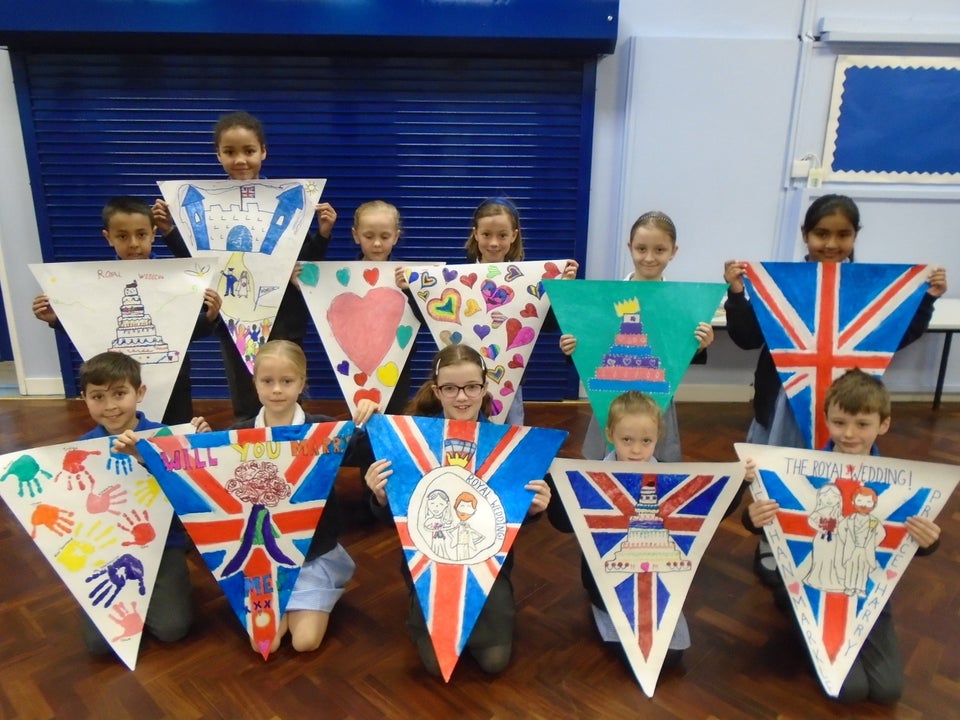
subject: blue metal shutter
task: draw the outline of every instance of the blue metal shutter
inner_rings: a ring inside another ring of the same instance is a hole
[[[485,197],[504,193],[518,204],[527,258],[577,257],[582,263],[585,254],[595,63],[581,59],[471,59],[56,55],[14,54],[16,80],[45,261],[69,261],[108,257],[99,222],[102,205],[111,195],[130,194],[152,201],[157,195],[156,180],[224,176],[213,150],[212,127],[219,114],[244,108],[260,118],[266,127],[268,154],[262,173],[268,177],[328,177],[323,199],[332,203],[339,215],[328,258],[354,258],[357,252],[350,235],[353,211],[360,203],[379,197],[399,207],[405,232],[396,253],[404,259],[462,262],[473,210]],[[546,333],[539,342],[523,384],[527,400],[553,400],[576,396],[576,374],[557,349],[557,333]],[[194,397],[227,397],[218,345],[212,339],[192,344]],[[311,398],[335,398],[341,395],[314,328],[307,337]],[[417,387],[427,375],[434,344],[422,330],[412,383]],[[67,393],[74,393],[79,356],[69,347],[61,352]],[[158,255],[167,252],[158,240]]]

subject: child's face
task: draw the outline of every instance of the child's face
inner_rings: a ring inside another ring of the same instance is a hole
[[[387,210],[369,210],[363,212],[353,230],[353,239],[360,247],[364,260],[371,261],[386,261],[399,237],[395,214]]]
[[[678,249],[669,234],[655,227],[642,226],[637,228],[628,245],[634,267],[634,280],[661,280],[665,268],[675,255]]]
[[[254,378],[254,382],[260,402],[268,413],[273,416],[282,415],[292,412],[305,385],[305,379],[299,372],[296,366],[290,361],[278,356],[271,355],[260,358],[257,364]]]
[[[235,180],[243,180],[258,179],[262,163],[266,158],[266,147],[260,143],[256,133],[246,127],[234,126],[223,131],[220,136],[217,148],[217,157],[229,178]]]
[[[804,234],[804,241],[808,247],[808,254],[811,261],[818,262],[842,262],[848,259],[853,251],[857,232],[850,220],[839,211],[824,217],[811,229]]]
[[[117,212],[110,217],[107,228],[101,232],[121,260],[127,260],[148,259],[152,251],[152,246],[156,232],[152,217],[137,213]]]
[[[657,443],[659,428],[659,419],[646,414],[632,413],[623,415],[607,432],[607,439],[613,444],[617,461],[648,462],[652,457]]]
[[[137,425],[137,405],[144,397],[147,386],[141,385],[137,390],[128,380],[107,385],[88,384],[82,394],[91,417],[98,425],[102,425],[109,434],[117,435],[127,430],[134,430]]]
[[[881,420],[879,412],[852,414],[843,410],[835,403],[831,403],[827,410],[827,423],[830,437],[834,444],[834,451],[860,455],[869,455],[878,437],[886,433],[890,425],[890,417]]]
[[[433,389],[435,395],[441,404],[445,419],[464,420],[476,422],[479,416],[484,396],[485,379],[481,369],[477,364],[470,362],[461,362],[440,368]],[[461,389],[456,390],[456,396],[448,397],[442,389],[446,386],[451,389],[455,386],[463,387],[480,385],[482,389],[474,398],[468,397],[465,390]]]
[[[513,225],[511,216],[505,212],[481,218],[475,226],[474,231],[480,253],[480,261],[490,263],[504,261],[508,252],[518,236],[518,230]]]

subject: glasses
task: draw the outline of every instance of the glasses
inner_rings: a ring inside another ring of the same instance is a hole
[[[485,386],[481,383],[469,383],[463,386],[452,384],[446,384],[438,386],[438,391],[444,398],[451,399],[455,399],[459,394],[461,390],[468,399],[475,399],[481,396]]]

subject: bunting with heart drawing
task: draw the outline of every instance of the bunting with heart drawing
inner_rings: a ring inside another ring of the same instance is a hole
[[[600,427],[605,427],[609,407],[614,398],[630,389],[649,394],[663,410],[668,406],[699,345],[694,333],[699,323],[711,321],[726,291],[726,285],[721,283],[645,282],[575,280],[563,282],[548,281],[544,284],[562,332],[577,337],[577,345],[572,357]]]
[[[780,506],[775,518],[764,530],[822,685],[830,696],[837,697],[844,681],[880,613],[903,576],[918,547],[904,523],[915,515],[935,520],[958,483],[960,472],[956,466],[878,457],[736,443],[736,452],[743,459],[754,459],[758,468],[758,478],[750,485],[754,499],[774,499]],[[923,588],[908,588],[907,592],[922,592]]]
[[[9,453],[0,457],[0,495],[43,555],[122,662],[132,671],[136,665],[144,624],[174,511],[149,472],[126,455],[112,453],[112,437],[103,437]],[[185,425],[151,431],[160,434],[193,431],[191,426]]]
[[[395,263],[338,262],[302,263],[298,281],[348,406],[352,413],[360,400],[368,397],[382,407],[387,406],[412,348],[420,323],[409,304],[407,295],[395,285]]]
[[[407,267],[409,284],[438,348],[462,342],[475,348],[485,357],[493,402],[490,420],[500,423],[505,421],[550,305],[542,280],[560,277],[566,260],[448,265],[441,268],[427,266]]]
[[[163,416],[203,306],[203,292],[215,282],[216,271],[211,262],[187,259],[114,260],[40,264],[30,264],[30,269],[48,298],[60,324],[84,360],[106,351],[117,351],[140,361],[142,380],[149,390],[139,407],[147,417],[158,420]]]
[[[629,463],[557,459],[550,469],[559,496],[635,676],[645,693],[652,696],[687,594],[702,557],[724,515],[737,498],[743,477],[742,463],[694,464]]]
[[[367,426],[375,457],[390,460],[392,473],[385,489],[412,579],[444,680],[448,681],[530,507],[535,493],[524,488],[530,481],[542,479],[567,434],[558,430],[419,417],[373,415]]]
[[[327,180],[322,179],[174,180],[157,182],[162,194],[190,252],[196,258],[214,251],[223,254],[214,267],[218,283],[216,287],[223,300],[221,315],[240,353],[251,372],[257,351],[268,339],[281,301],[291,277],[301,248],[314,216],[314,209]]]
[[[354,426],[352,422],[343,421],[282,427],[244,429],[142,440],[137,445],[143,459],[160,484],[253,643],[267,660],[292,590],[322,514]]]
[[[809,448],[822,448],[828,438],[823,402],[830,383],[846,370],[856,367],[877,376],[882,376],[916,313],[927,288],[928,266],[849,263],[748,263],[744,279],[751,304],[781,380],[791,408]]]

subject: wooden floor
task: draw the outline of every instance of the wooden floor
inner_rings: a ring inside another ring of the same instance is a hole
[[[358,564],[355,579],[335,610],[327,638],[318,652],[298,655],[287,644],[266,663],[250,649],[239,624],[199,556],[190,551],[197,614],[194,630],[185,641],[165,646],[145,635],[136,671],[128,671],[117,659],[87,656],[78,630],[76,605],[7,508],[0,508],[0,557],[4,558],[0,593],[0,718],[180,718],[475,718],[803,718],[876,717],[941,719],[960,717],[960,502],[956,493],[939,519],[944,530],[941,551],[912,564],[893,601],[907,673],[906,692],[898,707],[842,706],[824,697],[784,619],[750,569],[755,540],[740,527],[737,513],[723,523],[703,560],[685,606],[693,642],[679,669],[662,674],[653,700],[646,697],[625,665],[597,639],[579,576],[579,554],[574,536],[557,533],[546,520],[525,527],[517,540],[514,579],[518,608],[514,656],[507,671],[490,679],[466,656],[447,685],[425,674],[404,627],[407,593],[399,574],[399,544],[393,527],[360,521],[360,481],[356,471],[343,470],[338,481],[346,518],[342,541]],[[960,406],[947,404],[935,413],[927,404],[896,404],[892,431],[881,440],[884,455],[960,464]],[[80,401],[0,399],[0,452],[71,440],[89,428],[89,419]],[[743,438],[750,417],[747,404],[680,404],[680,423],[687,460],[735,460],[732,443]],[[589,417],[584,404],[527,404],[527,423],[566,429],[572,433],[561,454],[574,457]],[[197,401],[197,408],[219,429],[230,423],[223,401]],[[307,403],[308,410],[331,412],[331,403]]]

